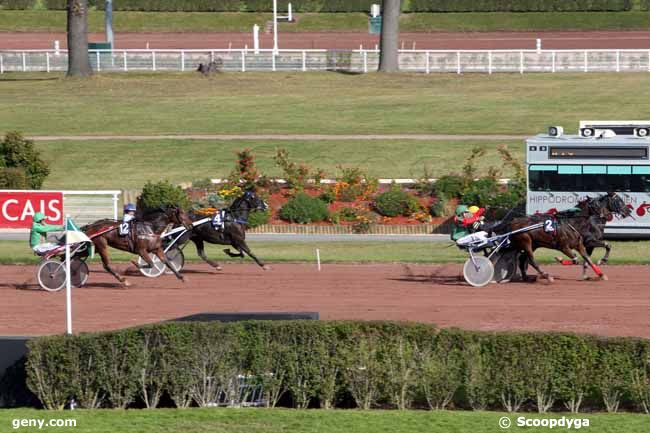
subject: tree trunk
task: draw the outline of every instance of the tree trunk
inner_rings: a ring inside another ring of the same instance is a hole
[[[68,52],[68,70],[67,75],[70,77],[86,77],[92,75],[92,70],[89,62],[87,32],[87,0],[68,0],[67,13],[67,30]]]
[[[400,0],[383,0],[382,5],[382,25],[380,43],[380,55],[379,72],[396,72],[399,70],[398,59],[399,20],[400,12]]]

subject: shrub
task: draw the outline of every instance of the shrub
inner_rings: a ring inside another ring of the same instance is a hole
[[[13,10],[25,10],[34,9],[37,0],[0,0],[0,9]]]
[[[147,182],[144,187],[141,194],[138,198],[138,208],[145,212],[151,209],[156,209],[161,206],[172,205],[187,209],[191,204],[187,195],[180,186],[175,186],[166,180],[155,183]]]
[[[326,188],[318,197],[319,199],[326,203],[330,204],[337,200],[336,199],[336,194],[332,188]]]
[[[632,0],[604,0],[600,1],[588,0],[488,0],[477,1],[473,0],[410,0],[410,11],[415,12],[538,12],[583,11],[627,11],[632,9]]]
[[[461,199],[462,202],[481,207],[484,207],[498,202],[497,198],[499,194],[499,186],[495,178],[485,177],[471,183],[468,186],[463,192]]]
[[[379,194],[375,200],[374,207],[379,214],[388,217],[393,217],[401,215],[409,216],[421,209],[419,203],[415,197],[411,196],[405,192],[398,189],[392,189],[392,190]]]
[[[299,192],[292,197],[280,210],[280,216],[283,220],[295,223],[306,224],[314,222],[320,222],[328,218],[328,212],[326,204],[318,198],[314,198],[303,192]]]
[[[261,225],[268,224],[271,215],[270,211],[255,211],[250,213],[247,221],[247,225],[249,228],[253,228],[257,227]]]
[[[0,156],[3,161],[4,166],[8,168],[19,168],[24,170],[28,187],[34,189],[40,189],[43,183],[50,172],[47,163],[40,158],[40,154],[35,148],[34,141],[25,139],[19,132],[8,132],[0,145]]]
[[[460,198],[462,194],[464,187],[464,181],[462,177],[457,175],[447,175],[439,177],[435,183],[435,193],[439,196],[443,196],[449,198]]]

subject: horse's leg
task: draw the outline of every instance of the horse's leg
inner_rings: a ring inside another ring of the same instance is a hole
[[[166,265],[167,269],[168,269],[173,272],[176,277],[182,281],[185,282],[185,277],[178,272],[172,265],[169,261],[163,249],[160,245],[154,252],[155,255]]]
[[[208,258],[205,252],[204,241],[199,238],[191,238],[195,245],[197,250],[197,254],[207,263],[218,271],[223,270],[219,263]]]
[[[549,283],[552,283],[554,281],[553,277],[546,273],[542,271],[534,257],[534,251],[532,245],[532,239],[528,236],[524,236],[523,249],[526,254],[529,264],[537,271],[539,275],[548,280]]]
[[[252,258],[257,264],[265,270],[269,270],[270,268],[254,255],[244,240],[239,241],[237,244],[233,243],[233,246],[239,251],[243,258],[243,256],[242,251]]]
[[[582,280],[586,280],[588,279],[587,275],[587,271],[588,265],[586,260],[583,260],[582,265],[582,274],[581,278]],[[594,247],[592,246],[588,246],[590,247],[585,247],[587,255],[591,257],[592,253],[593,253]]]
[[[605,280],[609,279],[602,271],[592,260],[590,256],[587,252],[583,244],[581,242],[576,248],[578,252],[589,266],[590,266],[600,279]]]
[[[527,280],[528,255],[520,253],[518,255],[518,262],[521,275],[522,281],[526,282]]]
[[[238,258],[243,258],[244,256],[239,246],[233,246],[240,252],[238,253],[233,253],[229,248],[223,249],[223,252],[229,256],[229,257]]]
[[[107,242],[102,238],[101,238],[93,242],[101,259],[103,267],[107,272],[113,276],[122,284],[127,287],[131,285],[125,278],[121,276],[111,267],[110,263],[110,259]]]
[[[598,241],[599,245],[597,246],[604,248],[606,252],[604,256],[597,262],[598,265],[602,264],[606,264],[608,262],[612,247],[611,248],[611,244],[605,241]]]

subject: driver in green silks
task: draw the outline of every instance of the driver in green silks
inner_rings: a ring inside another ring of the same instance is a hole
[[[472,229],[478,229],[484,219],[483,214],[486,209],[475,206],[469,207],[463,204],[459,204],[456,208],[454,219],[454,225],[452,229],[451,238],[454,242],[459,239],[472,233]]]
[[[30,246],[37,255],[42,255],[59,246],[58,244],[49,242],[42,242],[46,237],[49,232],[63,231],[63,226],[57,225],[51,225],[43,223],[45,216],[41,211],[34,214],[30,235]]]

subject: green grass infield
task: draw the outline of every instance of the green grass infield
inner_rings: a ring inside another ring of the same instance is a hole
[[[315,262],[316,258],[315,249],[319,249],[322,262],[327,263],[418,263],[427,264],[450,263],[463,263],[467,258],[467,254],[455,247],[451,242],[387,241],[372,241],[318,242],[313,241],[297,242],[287,242],[283,241],[265,242],[252,240],[248,243],[257,256],[271,263],[294,262]],[[613,251],[610,258],[610,264],[650,264],[647,253],[649,241],[613,242]],[[0,241],[0,264],[36,264],[40,259],[33,254],[26,241]],[[223,246],[206,244],[206,254],[219,262],[253,263],[250,258],[241,259],[228,257],[222,252]],[[542,248],[536,254],[536,258],[542,263],[554,263],[553,258],[560,253]],[[184,251],[186,260],[194,262],[202,262],[191,243]],[[111,249],[111,257],[118,262],[130,261],[134,256]],[[605,251],[600,249],[595,251],[593,258],[599,259]],[[94,262],[99,263],[99,257],[95,256]]]
[[[110,410],[83,410],[59,412],[50,412],[28,409],[14,409],[0,410],[0,430],[5,431],[23,431],[97,433],[136,433],[145,432],[168,433],[184,432],[193,433],[205,432],[216,433],[260,433],[264,432],[293,433],[422,433],[436,432],[473,433],[522,432],[539,433],[551,431],[555,432],[584,431],[595,433],[647,433],[648,415],[636,414],[575,414],[557,413],[547,414],[453,411],[435,411],[415,410],[399,411],[373,410],[369,411],[353,410],[236,409],[210,408],[202,409]],[[49,422],[68,419],[76,421],[76,427],[13,428],[22,420],[38,420]],[[570,419],[575,424],[579,418],[581,428],[547,427],[552,420],[559,422],[564,418],[565,423]],[[542,427],[518,427],[517,424],[527,421],[531,424],[547,424]],[[501,428],[505,418],[512,424],[508,429]]]

